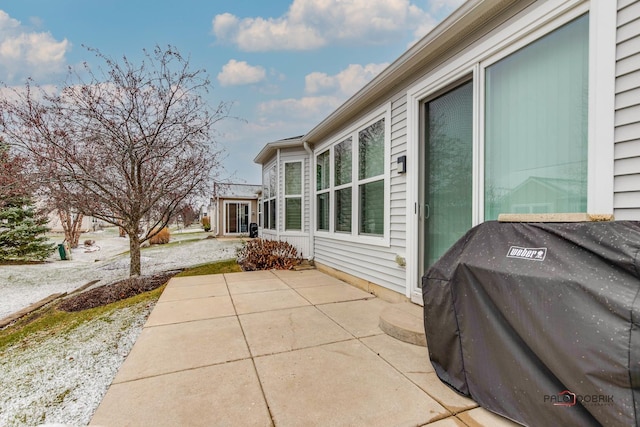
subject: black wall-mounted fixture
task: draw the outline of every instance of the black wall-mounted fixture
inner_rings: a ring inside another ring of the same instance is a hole
[[[407,168],[406,161],[406,155],[404,155],[397,158],[397,171],[399,174],[403,174],[406,173]]]

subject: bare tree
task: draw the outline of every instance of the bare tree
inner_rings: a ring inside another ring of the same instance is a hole
[[[230,104],[222,102],[212,109],[203,98],[211,85],[203,70],[190,70],[189,60],[170,45],[167,49],[157,47],[151,52],[145,51],[144,59],[136,65],[125,57],[117,61],[94,49],[90,49],[105,66],[94,71],[86,63],[82,74],[71,72],[64,87],[53,94],[28,81],[24,90],[15,90],[12,96],[0,101],[0,129],[6,141],[27,151],[33,167],[42,178],[57,185],[68,207],[123,228],[130,240],[130,275],[141,274],[140,253],[141,243],[151,238],[169,223],[180,208],[192,198],[206,194],[207,188],[219,166],[221,151],[215,148],[213,124],[228,116]]]
[[[31,180],[28,174],[25,174],[24,167],[26,159],[20,156],[10,154],[10,147],[0,137],[0,209],[10,199],[17,196],[21,196],[32,192],[30,185]]]

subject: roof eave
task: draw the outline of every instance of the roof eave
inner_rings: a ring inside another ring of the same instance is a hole
[[[253,161],[258,164],[263,164],[274,154],[277,149],[303,147],[302,137],[298,137],[294,139],[281,140],[272,142],[265,144]]]

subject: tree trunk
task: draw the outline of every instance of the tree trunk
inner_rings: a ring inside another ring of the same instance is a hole
[[[141,275],[141,256],[140,249],[141,251],[140,239],[137,232],[129,232],[130,250],[130,277],[139,276]]]
[[[79,244],[79,239],[82,231],[81,228],[83,218],[83,214],[79,213],[73,215],[69,210],[63,209],[58,209],[58,215],[60,219],[65,235],[65,239],[69,244],[71,248],[77,248]]]

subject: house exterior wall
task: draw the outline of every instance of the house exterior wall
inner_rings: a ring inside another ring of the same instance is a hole
[[[614,208],[615,219],[640,219],[640,2],[632,0],[618,0],[617,30],[616,37],[615,123]]]
[[[473,76],[475,86],[474,99],[477,105],[484,76],[483,64],[491,63],[488,58],[508,54],[543,36],[564,23],[590,10],[592,19],[590,57],[603,59],[602,51],[612,50],[612,44],[594,43],[600,31],[607,31],[609,23],[599,14],[609,6],[603,0],[585,1],[514,2],[496,18],[477,28],[454,48],[422,64],[393,85],[394,90],[370,105],[371,111],[389,102],[391,119],[389,168],[390,237],[388,245],[379,246],[331,240],[317,232],[314,241],[317,261],[334,268],[401,292],[418,291],[420,255],[419,198],[420,187],[418,169],[424,167],[420,158],[420,131],[418,107],[421,100],[435,93],[465,76]],[[639,2],[620,1],[618,5],[618,34],[616,98],[616,124],[615,196],[612,192],[614,186],[613,165],[606,167],[607,158],[613,160],[613,113],[607,106],[610,121],[603,117],[602,98],[612,97],[612,91],[595,80],[604,74],[595,58],[589,69],[595,75],[589,86],[598,102],[590,98],[589,149],[589,211],[595,213],[615,212],[617,219],[640,219],[640,71]],[[483,164],[477,141],[482,130],[481,124],[474,132],[474,182],[481,181]],[[395,171],[397,158],[407,154],[409,162],[407,174],[399,174]],[[474,224],[483,221],[480,201],[474,196]],[[403,257],[408,254],[406,271],[395,263],[396,255]],[[316,144],[316,153],[323,148],[324,140]],[[623,168],[633,176],[621,178]],[[630,190],[622,187],[622,180],[629,182]],[[527,23],[531,28],[523,30],[519,22]],[[474,194],[481,194],[481,189],[474,184]],[[416,86],[421,86],[423,93],[417,94]],[[326,140],[338,137],[340,130]],[[364,110],[353,121],[367,114]],[[409,113],[407,103],[414,102]],[[548,18],[549,13],[561,19]],[[626,139],[619,138],[623,132]]]
[[[456,41],[442,49],[439,44],[418,63],[414,63],[396,79],[372,87],[376,97],[367,99],[366,106],[335,113],[324,123],[305,137],[315,150],[309,161],[309,190],[304,193],[311,223],[305,222],[305,230],[309,230],[315,259],[318,263],[404,294],[419,302],[417,285],[421,271],[421,201],[423,160],[420,111],[426,99],[431,99],[470,77],[474,80],[473,179],[473,225],[483,221],[484,138],[483,113],[485,71],[489,66],[589,12],[589,45],[588,156],[587,211],[591,213],[614,213],[617,219],[640,220],[640,1],[618,0],[617,4],[609,0],[558,0],[495,2],[500,12],[486,14],[458,33],[447,33],[446,37]],[[369,117],[382,114],[388,117],[385,162],[385,198],[388,232],[378,242],[353,234],[348,236],[317,229],[316,156],[341,142]],[[397,158],[407,155],[407,173],[398,173]],[[615,59],[615,76],[612,64]]]

